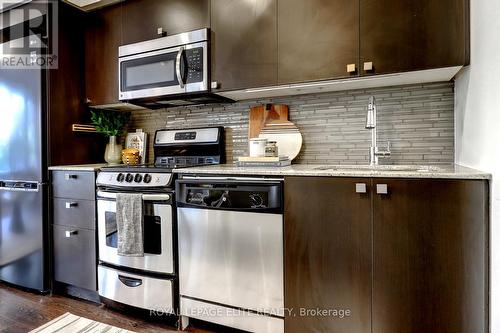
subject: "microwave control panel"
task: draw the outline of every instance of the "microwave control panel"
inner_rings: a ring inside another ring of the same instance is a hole
[[[187,77],[187,83],[192,83],[199,82],[203,81],[203,50],[202,46],[197,48],[188,49],[184,52],[186,52],[186,57],[188,66]]]

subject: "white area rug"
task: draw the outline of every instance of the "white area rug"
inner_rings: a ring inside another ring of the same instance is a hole
[[[82,317],[74,315],[68,312],[40,327],[29,332],[30,333],[101,333],[134,333],[134,332],[119,328]]]

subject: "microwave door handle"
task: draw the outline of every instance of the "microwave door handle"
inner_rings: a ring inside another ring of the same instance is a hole
[[[183,89],[185,85],[184,79],[182,74],[181,71],[181,63],[183,54],[185,49],[183,45],[179,49],[179,50],[176,57],[176,73],[178,80],[180,88]]]

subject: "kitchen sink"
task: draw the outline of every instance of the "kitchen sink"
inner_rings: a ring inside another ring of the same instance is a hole
[[[314,168],[314,170],[325,171],[340,171],[338,172],[347,171],[379,171],[402,172],[437,172],[442,171],[442,168],[435,166],[409,165],[378,165],[374,166],[364,165],[340,165],[336,166],[321,166]]]

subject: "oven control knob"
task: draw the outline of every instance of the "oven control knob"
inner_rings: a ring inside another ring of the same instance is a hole
[[[134,180],[136,183],[140,183],[141,182],[143,178],[141,174],[136,174],[134,178]]]
[[[126,182],[130,182],[129,183],[133,181],[134,178],[132,174],[128,173],[125,178]]]
[[[123,182],[123,181],[125,177],[123,174],[124,173],[119,173],[116,178],[117,181],[119,182]]]
[[[151,175],[147,174],[145,174],[143,178],[144,183],[150,183],[152,179]]]

